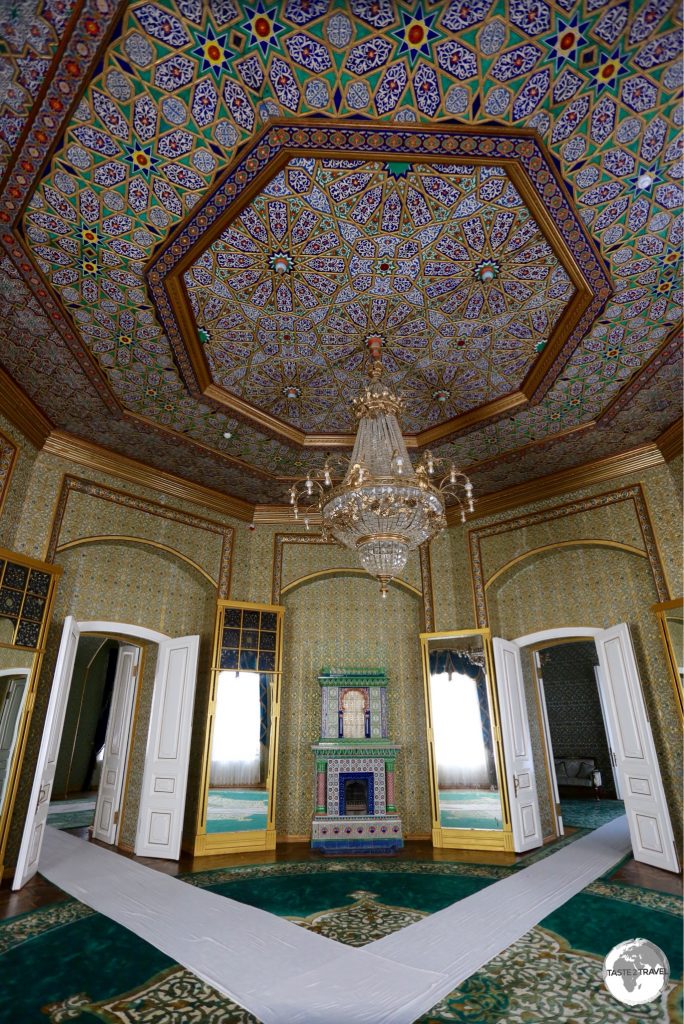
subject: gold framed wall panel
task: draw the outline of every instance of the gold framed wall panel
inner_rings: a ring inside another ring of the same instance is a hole
[[[286,544],[323,545],[338,547],[335,543],[315,534],[283,533],[275,533],[273,541],[272,580],[271,591],[272,601],[275,605],[280,601],[283,593],[289,588],[289,584],[284,588],[282,582],[284,549]],[[434,625],[434,604],[429,546],[424,544],[418,549],[422,592],[402,581],[393,581],[419,594],[422,602],[423,620],[425,630],[430,631]],[[349,572],[348,567],[341,567],[340,571]]]
[[[52,561],[59,550],[75,543],[70,541],[61,546],[59,538],[66,515],[69,496],[73,493],[80,493],[127,508],[173,522],[220,535],[222,539],[222,548],[215,580],[208,577],[217,588],[217,597],[226,599],[230,590],[234,528],[199,515],[187,512],[101,484],[65,473],[54,509],[50,534],[47,544],[46,558]],[[132,536],[116,538],[144,543],[146,539]],[[179,552],[173,552],[188,561],[188,557]],[[194,566],[206,576],[205,570],[198,566]],[[84,542],[91,538],[82,537],[79,541]]]
[[[481,546],[482,540],[488,537],[596,509],[609,506],[619,502],[632,502],[644,543],[643,553],[648,559],[656,591],[663,601],[671,597],[661,557],[644,494],[640,483],[538,511],[514,517],[468,531],[468,542],[475,614],[477,626],[485,629],[489,624],[489,614],[487,604],[487,586],[494,574],[489,579],[485,579]],[[584,544],[598,543],[596,538],[584,538]]]

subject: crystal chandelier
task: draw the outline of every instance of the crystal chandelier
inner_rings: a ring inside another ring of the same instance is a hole
[[[411,462],[397,420],[403,401],[382,386],[381,340],[375,335],[369,342],[371,357],[370,382],[361,396],[351,401],[360,424],[351,457],[338,456],[327,459],[322,468],[310,470],[305,479],[294,484],[290,490],[290,501],[297,519],[302,513],[308,530],[312,511],[321,515],[322,535],[358,553],[362,566],[380,581],[381,595],[386,598],[388,583],[404,569],[410,551],[431,539],[446,528],[445,499],[453,499],[460,508],[462,522],[473,508],[472,483],[453,463],[426,452],[414,468]],[[344,478],[336,484],[335,477],[341,470]]]

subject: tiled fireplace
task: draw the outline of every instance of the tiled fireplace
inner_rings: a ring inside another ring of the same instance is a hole
[[[313,745],[316,765],[316,808],[312,828],[312,847],[326,852],[369,853],[398,849],[403,846],[402,827],[394,802],[394,777],[399,746],[388,739],[386,689],[388,681],[384,670],[357,668],[333,669],[325,668],[318,677],[322,695],[322,724],[320,741]]]

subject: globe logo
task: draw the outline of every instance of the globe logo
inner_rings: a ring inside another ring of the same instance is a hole
[[[635,938],[616,945],[605,958],[603,972],[604,983],[611,995],[619,1001],[629,1006],[635,1006],[650,1003],[657,999],[663,991],[669,979],[669,963],[663,951],[655,944],[645,939]]]

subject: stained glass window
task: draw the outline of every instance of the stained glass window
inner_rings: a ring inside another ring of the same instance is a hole
[[[219,633],[219,668],[223,670],[238,670],[262,672],[275,672],[277,668],[277,641],[279,616],[276,611],[258,609],[250,607],[233,607],[219,607],[219,612],[222,616]]]
[[[53,576],[50,572],[42,571],[6,557],[0,557],[0,620],[2,624],[0,636],[3,643],[21,647],[38,648],[48,605]]]

